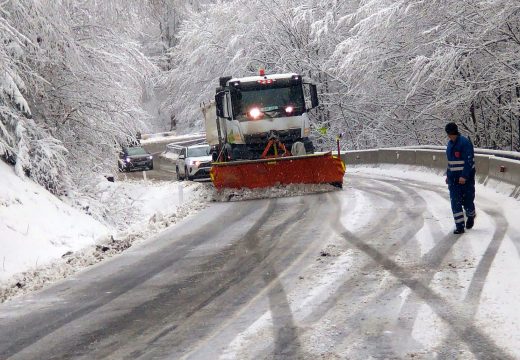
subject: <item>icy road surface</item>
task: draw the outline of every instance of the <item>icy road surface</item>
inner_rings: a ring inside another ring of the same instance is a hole
[[[195,216],[167,230],[152,240],[44,290],[0,305],[0,359],[412,359],[508,359],[520,356],[520,225],[516,201],[490,191],[478,191],[478,215],[475,228],[462,236],[452,235],[452,220],[445,186],[441,180],[433,183],[417,179],[401,179],[367,171],[348,173],[344,190],[306,196],[221,203],[215,203]]]

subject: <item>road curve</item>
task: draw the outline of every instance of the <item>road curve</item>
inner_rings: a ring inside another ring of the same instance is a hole
[[[511,359],[520,353],[520,330],[505,340],[500,336],[509,332],[515,325],[497,321],[501,314],[490,302],[489,278],[500,266],[503,248],[520,252],[520,239],[517,231],[508,222],[497,199],[483,196],[479,198],[479,222],[473,231],[481,240],[473,245],[470,231],[461,237],[451,234],[451,219],[445,188],[422,182],[357,174],[348,174],[344,190],[304,196],[213,204],[198,214],[119,256],[39,292],[15,299],[0,306],[0,359],[358,359],[447,358],[470,359]],[[511,306],[520,305],[520,298],[513,298],[504,290],[504,299]]]

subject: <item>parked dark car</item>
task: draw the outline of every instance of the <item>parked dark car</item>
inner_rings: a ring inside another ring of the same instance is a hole
[[[137,146],[134,147],[127,147],[123,148],[119,154],[118,165],[119,171],[146,170],[153,170],[153,156],[147,152],[144,148]]]

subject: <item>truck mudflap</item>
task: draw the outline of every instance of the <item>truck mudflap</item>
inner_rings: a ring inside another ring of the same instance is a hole
[[[278,157],[274,158],[242,161],[223,162],[213,163],[210,173],[211,179],[215,187],[219,190],[230,188],[236,189],[245,188],[253,189],[271,187],[279,185],[300,184],[330,184],[341,188],[343,183],[343,177],[345,173],[345,164],[341,159],[329,153],[296,156]]]

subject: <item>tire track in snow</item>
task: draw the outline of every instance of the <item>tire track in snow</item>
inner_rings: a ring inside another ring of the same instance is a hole
[[[423,304],[416,293],[411,292],[405,299],[398,314],[395,325],[387,330],[394,339],[394,346],[401,357],[407,352],[422,351],[422,346],[412,336],[414,325],[418,317],[420,309]],[[442,264],[450,253],[458,238],[458,237],[450,232],[446,234],[440,228],[429,225],[428,228],[433,239],[438,239],[433,247],[428,252],[423,255],[418,254],[419,261],[410,265],[412,269],[416,270],[418,280],[428,287],[435,275],[440,269]],[[408,184],[406,187],[408,192],[412,192],[422,197],[415,189],[432,191],[428,188],[416,186],[415,184]],[[393,290],[397,293],[402,293],[403,290],[402,285],[395,285]],[[429,210],[424,213],[433,218],[435,217]],[[423,198],[423,202],[428,200]],[[381,297],[385,297],[384,293]]]
[[[376,187],[369,182],[358,183],[357,178],[351,186],[368,194],[373,199],[372,203],[378,203],[380,198],[388,200],[393,204],[399,204],[404,208],[396,214],[392,207],[377,215],[375,224],[371,223],[364,228],[368,228],[363,232],[372,241],[379,240],[387,253],[394,253],[411,241],[422,226],[423,219],[422,212],[427,206],[421,198],[411,197],[400,190],[396,191],[395,186],[382,182]],[[375,267],[371,259],[365,264],[360,266],[360,270],[341,285],[334,294],[328,297],[321,306],[304,319],[304,323],[312,324],[317,323],[323,318],[328,316],[338,321],[338,317],[333,315],[337,310],[339,302],[350,301],[367,296],[380,286],[380,279],[367,279],[366,273]],[[387,351],[386,356],[393,356],[391,347],[387,340],[381,342],[381,338],[371,338],[369,342],[370,347],[376,347],[380,350],[383,345]],[[349,327],[358,328],[358,323],[363,320],[362,310],[358,309],[349,319],[345,319]],[[396,229],[402,232],[397,240],[393,239],[391,244],[387,242],[388,234],[393,233]],[[341,334],[334,339],[340,343],[346,338]],[[364,282],[363,286],[358,287],[359,282]],[[339,216],[334,223],[339,224]],[[400,225],[404,223],[408,224],[404,228]],[[374,284],[368,285],[368,280]],[[334,202],[338,199],[330,199]]]
[[[511,357],[496,345],[492,339],[478,329],[475,325],[471,324],[471,320],[464,315],[464,311],[457,305],[448,302],[411,274],[405,269],[390,259],[384,254],[377,249],[365,242],[348,231],[344,231],[342,235],[346,240],[371,257],[377,263],[394,275],[404,285],[410,288],[424,302],[429,305],[436,314],[452,327],[454,332],[466,342],[474,354],[479,354],[486,358],[491,358],[510,359]]]
[[[275,342],[278,346],[274,349],[275,353],[280,352],[287,348],[287,344],[291,343],[293,353],[300,353],[300,347],[297,330],[288,302],[286,292],[279,280],[279,275],[273,264],[283,260],[288,252],[275,252],[274,248],[280,245],[282,238],[272,234],[283,234],[303,220],[310,209],[310,204],[302,199],[299,203],[303,206],[297,212],[290,214],[289,208],[293,209],[294,205],[278,206],[277,210],[268,211],[269,216],[263,219],[241,239],[237,240],[233,253],[238,254],[239,260],[237,265],[231,270],[224,274],[223,279],[232,278],[230,286],[219,284],[220,291],[219,296],[206,303],[203,308],[192,314],[174,329],[168,329],[148,342],[147,347],[156,350],[130,353],[132,358],[142,355],[146,358],[151,356],[184,357],[188,355],[183,353],[190,349],[183,346],[184,342],[193,340],[193,330],[204,326],[205,331],[197,331],[198,343],[203,343],[223,324],[219,321],[216,322],[210,319],[218,319],[225,312],[230,317],[262,288],[270,289],[267,293],[271,311],[273,315],[275,334]],[[178,350],[171,354],[171,348]],[[192,348],[199,346],[193,343]]]
[[[272,343],[263,335],[269,324],[269,317],[275,324],[277,316],[283,315],[283,311],[273,312],[273,308],[279,302],[275,299],[283,282],[286,294],[294,293],[294,288],[300,286],[297,280],[304,268],[310,264],[315,263],[316,257],[323,248],[323,239],[333,233],[332,227],[336,217],[341,213],[339,208],[332,207],[327,196],[321,194],[319,204],[312,202],[312,209],[298,227],[280,235],[292,244],[290,248],[284,249],[275,248],[276,252],[283,250],[283,257],[292,258],[290,265],[272,261],[266,265],[268,274],[274,274],[272,269],[285,269],[277,274],[277,281],[271,283],[260,291],[249,303],[244,305],[236,316],[221,327],[217,329],[218,333],[198,348],[191,352],[187,358],[192,359],[198,359],[212,357],[216,358],[215,348],[225,349],[220,355],[222,359],[294,359],[312,359],[316,357],[307,353],[308,344],[303,345],[301,338],[302,328],[297,328],[297,341],[291,341],[296,337],[283,335],[285,328],[274,325],[275,331],[282,328],[282,335]],[[295,323],[300,323],[300,314],[302,310],[297,303],[286,310],[296,313],[292,315]],[[266,296],[269,303],[270,317],[262,303]],[[250,279],[245,279],[245,283],[251,283]],[[337,196],[332,192],[330,196]],[[254,341],[253,345],[248,341]]]
[[[239,239],[230,246],[219,252],[217,256],[211,254],[199,268],[195,275],[190,276],[166,289],[151,300],[133,308],[130,312],[116,318],[105,324],[104,329],[84,334],[83,337],[91,339],[108,339],[110,334],[119,334],[124,333],[126,338],[137,339],[145,335],[147,345],[143,346],[142,340],[137,342],[134,350],[121,349],[121,344],[111,341],[96,344],[92,346],[90,342],[82,344],[71,344],[61,351],[65,354],[75,353],[84,354],[93,354],[102,358],[127,356],[134,358],[152,356],[147,351],[161,343],[166,342],[172,347],[181,349],[184,342],[189,339],[191,324],[199,319],[205,308],[230,289],[241,282],[242,278],[259,267],[261,262],[268,254],[259,252],[247,257],[235,256],[244,252],[243,242]],[[243,237],[248,243],[252,241],[258,242],[261,228],[266,226],[274,217],[281,215],[280,203],[276,200],[269,200],[266,208]],[[283,218],[282,222],[273,229],[279,231],[283,227],[300,218],[308,211],[308,207],[303,207],[287,218]],[[166,311],[164,304],[173,311]],[[135,319],[144,319],[136,324]],[[207,327],[199,336],[210,329]],[[210,285],[219,283],[216,287]],[[212,237],[208,236],[206,240]]]
[[[482,208],[481,211],[483,211],[491,217],[495,224],[495,230],[491,240],[482,258],[477,266],[473,276],[464,300],[464,310],[469,320],[474,324],[481,296],[486,280],[499,249],[503,242],[507,233],[508,227],[508,223],[504,216],[493,208]],[[453,336],[472,339],[472,334],[468,333],[458,334],[451,332],[445,339],[439,349],[440,356],[452,356],[453,347],[450,340]],[[477,353],[473,353],[477,358],[484,359],[488,358],[485,354]]]
[[[415,191],[410,188],[405,181],[382,181],[377,179],[373,181],[378,184],[384,184],[395,193],[402,193],[405,199],[398,200],[391,203],[398,206],[394,211],[404,213],[399,222],[406,231],[399,238],[398,245],[388,250],[382,249],[383,253],[399,258],[399,262],[409,263],[409,259],[420,255],[420,247],[417,236],[423,227],[425,217],[429,214],[426,201]],[[395,338],[392,331],[393,327],[388,325],[388,312],[389,306],[384,303],[391,299],[398,299],[403,289],[399,286],[391,286],[369,301],[356,313],[358,321],[365,323],[362,319],[369,319],[368,335],[362,337],[361,345],[368,356],[392,358],[401,358],[400,353],[396,351]],[[379,241],[375,241],[368,236],[361,236],[372,244],[376,243],[379,249]],[[385,316],[375,318],[377,314],[381,315],[381,309],[385,310]],[[383,276],[383,281],[387,280]],[[383,308],[380,304],[385,304]]]
[[[485,282],[497,253],[508,231],[508,223],[504,216],[495,209],[496,203],[494,207],[479,208],[491,217],[495,224],[495,230],[491,240],[486,250],[475,271],[463,302],[465,304],[464,308],[465,316],[473,322],[478,309],[480,299]],[[430,284],[437,272],[441,270],[441,264],[449,253],[459,238],[456,236],[448,234],[428,253],[423,257],[421,266],[430,269],[421,280],[426,285]],[[410,321],[403,328],[408,330],[404,333],[400,334],[402,338],[411,338],[411,333],[414,324],[417,318],[417,312],[421,304],[417,302],[417,295],[413,292],[407,299],[402,308],[400,318],[402,319],[409,318]],[[451,330],[449,334],[438,348],[439,355],[450,357],[459,353],[458,350],[463,350],[452,342],[454,338],[459,338],[464,339],[465,336],[455,333]],[[432,186],[417,183],[413,183],[412,187],[424,190],[430,190]],[[480,354],[473,354],[479,358]],[[447,201],[447,209],[449,209],[449,204]],[[415,316],[410,316],[410,314],[415,314]]]
[[[223,220],[217,217],[204,227],[195,232],[181,237],[176,243],[187,244],[178,248],[175,252],[167,251],[151,254],[139,260],[133,268],[123,274],[117,274],[113,277],[102,279],[93,291],[87,292],[88,296],[83,295],[80,307],[74,306],[74,300],[64,303],[63,308],[47,308],[40,311],[30,320],[30,324],[25,323],[17,324],[5,324],[0,330],[0,339],[10,339],[5,344],[0,342],[0,358],[8,358],[22,351],[26,348],[36,343],[61,328],[79,319],[88,315],[122,295],[130,291],[172,265],[176,261],[181,259],[193,248],[203,243],[212,232],[220,232],[226,230],[217,225]],[[230,220],[232,221],[240,219],[244,214],[251,214],[257,210],[252,204],[243,204],[243,214],[236,213],[232,214]],[[8,327],[10,334],[17,334],[15,341],[7,334],[1,335]],[[83,289],[77,289],[78,293]]]
[[[285,311],[273,311],[278,305],[277,297],[283,287],[282,281],[285,277],[288,288],[284,291],[287,295],[293,286],[292,280],[296,279],[301,270],[303,264],[308,264],[313,262],[323,245],[320,241],[315,241],[327,236],[327,232],[333,234],[332,225],[323,220],[331,218],[322,215],[335,212],[330,206],[325,195],[320,195],[320,203],[311,202],[312,207],[311,211],[296,228],[290,229],[285,233],[279,235],[291,246],[285,249],[276,248],[274,252],[279,252],[277,258],[290,258],[297,254],[297,258],[292,260],[290,264],[277,263],[273,261],[265,265],[266,271],[264,278],[267,286],[253,299],[240,310],[241,314],[236,316],[232,323],[226,324],[226,328],[237,326],[235,322],[240,322],[240,328],[237,336],[236,328],[233,336],[226,341],[226,350],[236,338],[243,338],[251,335],[250,329],[254,327],[262,329],[265,325],[261,321],[265,312],[260,303],[266,296],[269,304],[270,315],[273,325],[275,335],[273,344],[263,344],[264,338],[256,338],[254,347],[261,347],[261,350],[255,348],[253,356],[249,356],[251,349],[245,349],[245,353],[235,347],[229,350],[224,354],[224,358],[271,359],[309,359],[314,358],[305,352],[305,348],[301,342],[301,331],[300,327],[295,327],[295,331],[285,326],[275,325],[279,323],[284,323],[284,318],[290,315],[293,319],[293,323],[297,322],[291,312],[299,310],[288,307]],[[204,358],[202,351],[190,353],[189,359],[195,359]],[[246,312],[252,314],[258,314],[244,322],[243,316]],[[279,273],[275,270],[281,268],[285,269]],[[276,277],[275,281],[270,281],[270,277]],[[282,302],[288,304],[288,298]]]
[[[453,332],[463,340],[469,347],[474,354],[482,355],[486,358],[495,358],[508,359],[511,357],[495,344],[493,340],[479,330],[476,326],[472,324],[472,318],[467,316],[462,309],[454,304],[450,304],[428,287],[421,282],[421,279],[410,274],[406,268],[401,266],[379,250],[347,230],[340,228],[342,235],[346,240],[369,256],[377,263],[381,265],[393,275],[404,285],[411,289],[414,294],[431,307],[434,312],[447,323],[449,324]],[[444,245],[434,250],[435,258],[437,263],[440,258],[451,247],[443,240]]]

